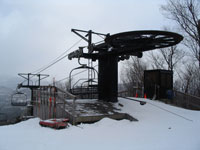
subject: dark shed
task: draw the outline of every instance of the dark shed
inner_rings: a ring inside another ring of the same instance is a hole
[[[159,69],[157,70],[145,70],[144,73],[144,92],[148,98],[153,98],[153,97],[157,99],[170,98],[168,97],[172,96],[173,84],[173,71],[167,70],[163,70]]]

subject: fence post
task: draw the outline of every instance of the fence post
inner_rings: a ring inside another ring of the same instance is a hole
[[[62,115],[64,119],[65,115],[64,117],[65,112],[66,102],[64,96],[65,98],[65,94],[63,92],[63,101],[64,99],[63,108]]]
[[[76,121],[75,111],[76,107],[75,104],[76,106],[75,102],[76,98],[73,98],[73,116],[72,114],[73,118],[73,125],[75,125]]]

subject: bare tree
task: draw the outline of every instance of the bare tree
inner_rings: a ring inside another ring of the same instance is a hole
[[[177,46],[173,46],[171,47],[160,49],[156,53],[152,51],[150,51],[148,57],[149,55],[150,60],[152,63],[151,65],[153,69],[165,69],[173,71],[176,71],[176,69],[178,65],[181,61],[184,56],[185,56],[185,52],[179,49],[178,48]]]
[[[161,8],[165,16],[169,19],[174,20],[181,33],[184,35],[184,40],[183,44],[186,46],[190,53],[190,57],[191,55],[194,60],[186,64],[182,71],[177,72],[179,76],[179,77],[176,82],[176,88],[183,92],[194,95],[199,96],[200,96],[200,71],[199,73],[200,65],[200,13],[200,2],[197,0],[167,0],[167,4],[162,6]],[[194,61],[195,60],[199,62],[199,68],[198,68]]]
[[[176,80],[175,89],[182,92],[193,95],[200,96],[200,71],[197,66],[198,65],[192,64],[188,64],[190,65],[186,65],[185,70],[181,70],[183,71],[179,73],[179,79]]]
[[[147,53],[149,54],[147,55],[151,64],[152,69],[167,69],[165,67],[165,63],[163,58],[160,53],[161,52],[155,51],[151,51]]]
[[[122,81],[124,85],[126,90],[130,93],[135,93],[134,89],[138,88],[142,89],[144,82],[144,70],[148,69],[147,68],[147,64],[145,64],[142,60],[142,59],[135,57],[131,56],[129,60],[125,62],[123,71],[121,72],[125,73],[121,75],[122,77]]]
[[[161,56],[162,56],[167,65],[167,69],[170,70],[174,71],[179,63],[185,55],[185,52],[177,48],[177,46],[173,46],[168,48],[162,49],[160,49]]]
[[[166,5],[163,5],[161,8],[165,16],[170,19],[175,21],[177,24],[180,30],[184,36],[184,45],[187,46],[190,51],[192,56],[198,61],[199,61],[199,68],[200,66],[200,22],[199,24],[200,10],[199,1],[197,0],[168,0]]]

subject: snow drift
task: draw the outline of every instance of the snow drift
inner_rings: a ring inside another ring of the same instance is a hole
[[[130,100],[119,99],[119,103],[123,105],[121,108],[123,113],[128,113],[139,120],[138,122],[132,122],[125,120],[118,121],[107,118],[105,118],[100,121],[93,124],[81,124],[77,126],[71,126],[62,130],[57,130],[49,128],[44,128],[39,125],[39,118],[31,119],[14,125],[2,126],[0,128],[0,150],[42,150],[46,149],[50,150],[67,149],[79,150],[82,149],[87,150],[91,149],[100,150],[104,149],[107,150],[134,150],[132,149],[141,150],[170,150],[174,149],[189,150],[200,150],[200,112],[183,109],[167,105],[160,102],[153,101],[146,99],[141,99],[147,101],[147,104],[142,106],[138,103]]]

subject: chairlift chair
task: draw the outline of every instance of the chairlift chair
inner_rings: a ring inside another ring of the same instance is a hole
[[[97,92],[97,90],[98,82],[94,80],[96,79],[90,79],[88,80],[87,80],[83,82],[82,81],[81,87],[82,89],[86,89],[87,91],[88,92],[92,94],[98,93]],[[85,83],[86,85],[87,86],[84,85]]]
[[[11,105],[14,106],[27,106],[27,95],[26,94],[19,91],[18,91],[12,95],[11,98]]]
[[[77,94],[81,94],[81,93],[83,94],[85,93],[82,93],[83,85],[83,84],[88,83],[87,89],[92,88],[90,87],[94,84],[92,83],[96,83],[98,82],[94,80],[98,80],[95,78],[95,73],[98,77],[98,73],[97,71],[94,67],[90,67],[86,65],[82,65],[76,68],[72,69],[69,75],[70,83],[70,91],[71,93],[76,95]],[[72,72],[76,70],[78,70],[81,69],[91,70],[94,76],[93,77],[89,79],[90,78],[83,78],[79,79],[77,82],[76,81],[72,87],[72,85],[71,81],[72,77]],[[79,82],[81,86],[80,85],[80,89],[79,87],[80,91],[78,91],[78,93],[75,92],[77,88],[78,87],[76,87]],[[81,80],[82,82],[81,84],[80,82]]]

